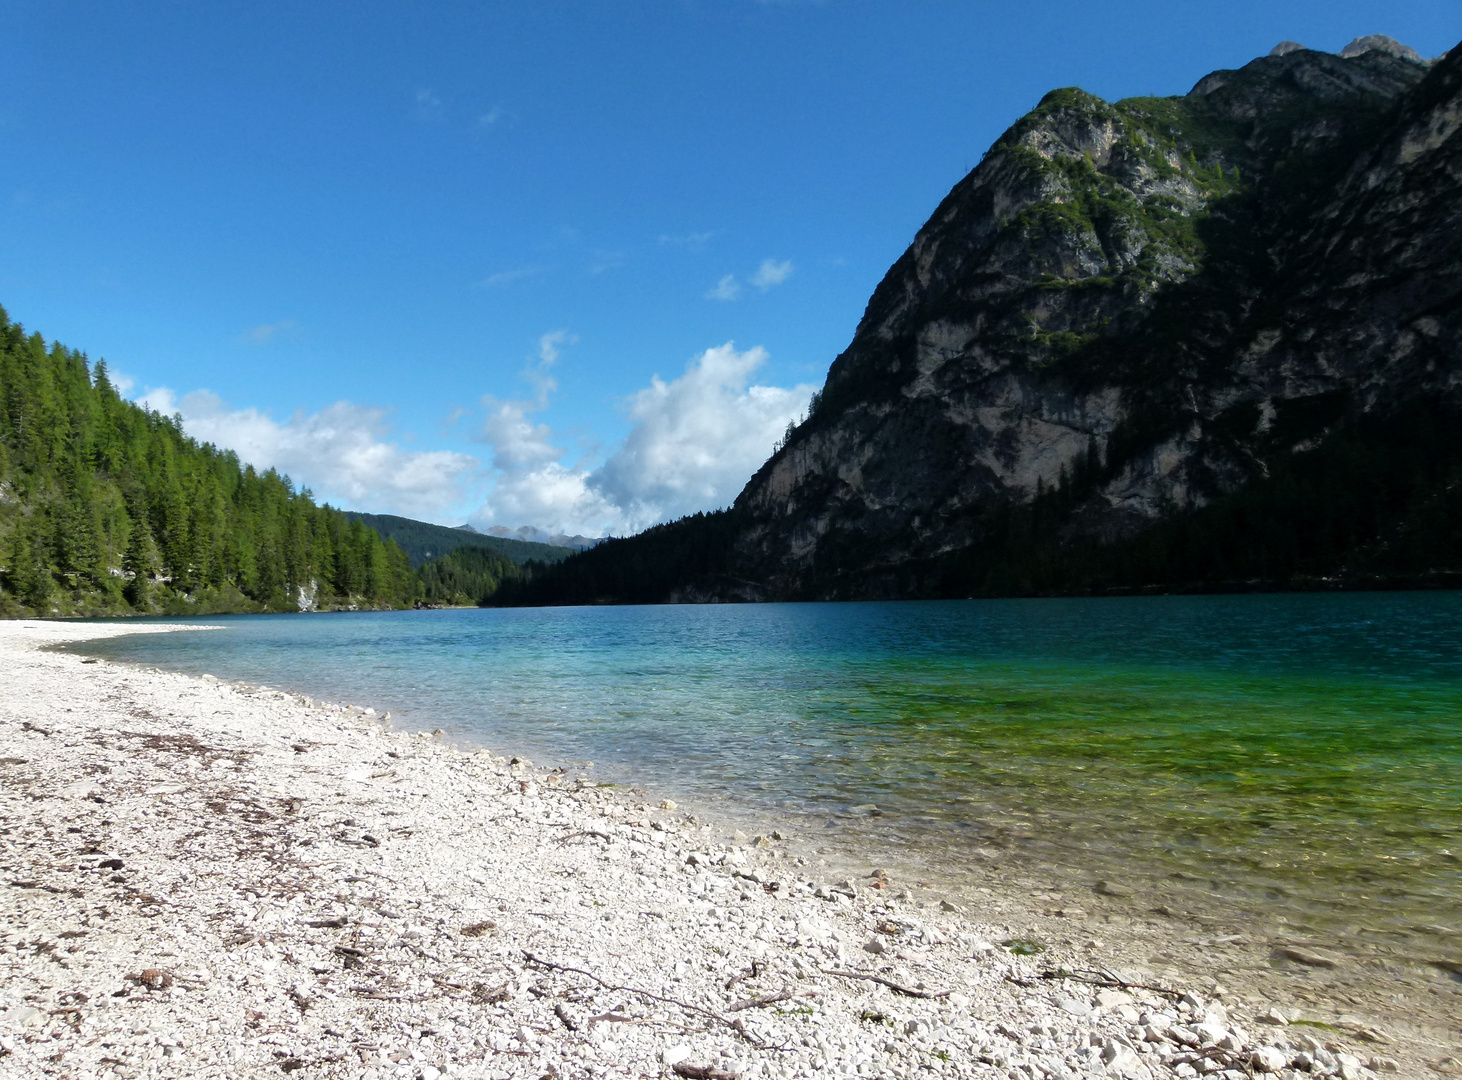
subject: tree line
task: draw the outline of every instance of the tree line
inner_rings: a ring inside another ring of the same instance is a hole
[[[400,547],[294,486],[286,476],[241,464],[236,454],[186,436],[177,417],[167,417],[124,399],[108,375],[104,361],[92,365],[85,354],[26,332],[0,308],[0,616],[291,611],[314,607],[393,607],[414,603],[422,587]]]

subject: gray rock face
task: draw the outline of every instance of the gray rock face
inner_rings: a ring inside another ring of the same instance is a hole
[[[1406,60],[1418,61],[1422,59],[1415,50],[1386,35],[1375,34],[1359,37],[1350,42],[1339,54],[1343,58],[1354,58],[1371,51],[1377,51]]]
[[[1456,396],[1462,343],[1458,298],[1462,275],[1462,50],[1430,67],[1389,38],[1359,38],[1339,57],[1284,43],[1269,56],[1204,78],[1185,97],[1108,103],[1077,89],[1055,91],[1004,135],[946,198],[878,287],[847,350],[837,358],[810,416],[747,485],[736,504],[736,595],[829,597],[913,595],[930,592],[925,568],[990,540],[993,516],[1061,491],[1070,493],[1053,528],[1067,539],[1110,544],[1266,475],[1272,463],[1321,442],[1340,416],[1382,411],[1404,400]]]

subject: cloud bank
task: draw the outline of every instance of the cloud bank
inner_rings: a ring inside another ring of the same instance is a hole
[[[412,516],[440,514],[444,508],[462,502],[466,482],[481,466],[474,457],[449,451],[406,451],[388,440],[387,410],[341,401],[313,414],[300,410],[282,424],[254,408],[230,409],[218,395],[203,389],[178,397],[167,387],[150,391],[137,402],[166,415],[181,414],[185,431],[193,437],[235,451],[243,461],[261,470],[271,467],[289,475],[298,485],[309,487],[322,500],[363,510],[392,511]]]
[[[137,402],[166,415],[180,415],[189,436],[232,450],[257,469],[276,468],[324,501],[362,511],[395,513],[447,523],[459,523],[487,480],[491,494],[469,518],[478,527],[532,528],[593,537],[630,534],[665,520],[728,505],[769,454],[788,425],[802,417],[815,386],[777,387],[753,382],[769,356],[761,346],[739,351],[729,342],[694,356],[680,376],[668,381],[657,376],[621,404],[631,430],[605,459],[594,452],[571,455],[565,440],[537,416],[548,408],[559,386],[553,372],[562,351],[577,340],[562,329],[541,337],[536,359],[523,374],[533,393],[524,399],[483,398],[478,440],[491,446],[490,462],[449,450],[411,451],[392,441],[388,410],[342,400],[313,414],[300,410],[281,423],[255,407],[233,408],[212,391],[199,390],[179,396],[166,387],[148,391]]]
[[[758,346],[739,353],[730,342],[694,357],[680,377],[668,382],[657,376],[624,404],[632,429],[617,449],[597,469],[571,460],[549,426],[530,417],[545,407],[553,387],[538,364],[539,395],[530,401],[483,400],[488,412],[481,437],[493,447],[492,465],[498,476],[491,497],[472,519],[483,526],[534,526],[552,531],[590,535],[627,534],[664,520],[728,505],[752,473],[765,460],[788,425],[802,417],[815,386],[805,384],[789,389],[751,383],[753,374],[767,361],[767,352]]]

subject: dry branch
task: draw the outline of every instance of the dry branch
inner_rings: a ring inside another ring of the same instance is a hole
[[[924,999],[938,999],[948,996],[952,991],[948,990],[933,992],[906,987],[875,974],[832,969],[819,969],[825,974],[839,977],[871,981],[887,987],[898,993],[912,997]]]
[[[816,991],[797,991],[786,989],[779,993],[753,998],[746,999],[730,1006],[727,1012],[738,1012],[753,1008],[757,1008],[801,997],[816,997]]]
[[[730,1019],[712,1010],[636,987],[614,984],[585,969],[545,960],[525,951],[524,955],[526,962],[551,970],[575,973],[590,979],[607,989],[627,993],[673,1006],[707,1018],[732,1030],[755,1047],[766,1048],[766,1042],[747,1030],[741,1019]]]

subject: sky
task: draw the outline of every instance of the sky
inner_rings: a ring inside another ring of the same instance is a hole
[[[853,334],[870,293],[944,195],[1000,133],[1051,89],[1075,84],[1104,97],[1183,93],[1210,70],[1240,66],[1285,38],[1334,52],[1359,35],[1384,32],[1433,57],[1462,40],[1462,8],[1453,0],[1282,2],[936,2],[932,0],[539,0],[511,3],[136,3],[11,0],[0,8],[0,145],[0,300],[12,320],[106,362],[131,395],[259,467],[277,467],[333,505],[435,521],[609,536],[730,502],[805,405]]]

